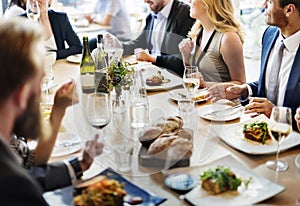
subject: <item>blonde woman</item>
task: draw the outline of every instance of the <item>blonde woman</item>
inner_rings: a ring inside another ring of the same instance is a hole
[[[242,33],[240,25],[234,17],[234,8],[231,0],[191,0],[190,16],[196,19],[196,21],[188,35],[189,39],[185,39],[178,45],[185,65],[194,65],[199,66],[199,70],[202,74],[207,87],[210,87],[218,82],[224,82],[243,83],[246,81],[243,56],[243,51],[242,47],[243,41]],[[222,84],[218,84],[218,88],[222,88]]]

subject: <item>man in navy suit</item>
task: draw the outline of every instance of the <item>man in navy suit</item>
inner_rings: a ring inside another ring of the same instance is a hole
[[[141,34],[134,40],[121,43],[124,50],[124,55],[133,54],[135,48],[142,48],[136,52],[137,60],[150,62],[158,66],[167,68],[182,76],[184,71],[184,68],[178,46],[182,39],[186,38],[188,32],[191,28],[195,20],[190,17],[189,12],[190,7],[186,4],[177,0],[144,0],[145,3],[148,3],[150,9],[153,12],[146,17],[146,24]]]
[[[237,85],[227,84],[222,88],[217,86],[209,89],[211,97],[215,100],[222,98],[232,99],[240,97],[241,102],[249,100],[249,104],[245,106],[245,113],[262,114],[264,114],[269,117],[274,106],[281,106],[290,107],[294,115],[297,107],[300,105],[300,50],[299,46],[300,42],[300,0],[265,0],[263,6],[265,10],[266,22],[269,26],[264,33],[262,40],[261,67],[260,77],[258,81],[242,85]],[[279,58],[275,54],[274,48],[278,47],[281,41],[284,44],[283,55],[276,85],[277,95],[277,100],[273,102],[268,98],[269,80],[274,80],[270,76],[273,61],[275,61]]]

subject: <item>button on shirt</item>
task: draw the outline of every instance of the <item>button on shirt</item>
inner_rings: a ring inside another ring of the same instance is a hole
[[[298,31],[298,32],[289,37],[285,39],[284,39],[282,35],[279,35],[278,39],[277,39],[273,49],[272,48],[267,66],[267,68],[265,78],[265,87],[267,91],[268,89],[268,85],[271,68],[272,63],[275,57],[273,55],[275,47],[279,46],[280,41],[283,41],[285,48],[283,51],[283,58],[282,60],[278,78],[278,93],[277,106],[283,106],[283,105],[285,94],[286,89],[289,77],[294,60],[297,51],[300,43],[300,31]]]
[[[157,13],[153,13],[154,21],[151,38],[151,42],[153,46],[151,53],[152,55],[157,56],[161,55],[161,47],[165,34],[165,33],[167,22],[168,17],[170,13],[173,2],[173,0],[172,0],[168,2],[168,3],[161,11]]]

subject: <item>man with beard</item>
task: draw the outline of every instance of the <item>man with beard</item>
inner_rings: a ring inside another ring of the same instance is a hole
[[[74,176],[79,178],[84,170],[88,169],[93,160],[89,154],[98,154],[102,152],[103,144],[89,144],[90,153],[84,152],[82,160],[74,159],[67,163],[59,162],[32,168],[32,174],[37,175],[36,179],[20,166],[20,160],[18,156],[13,153],[9,147],[9,141],[14,133],[32,137],[39,137],[43,135],[42,128],[38,123],[37,118],[39,115],[39,100],[41,92],[41,82],[44,75],[43,65],[45,65],[45,49],[44,49],[42,32],[39,26],[31,21],[23,19],[14,18],[6,21],[0,19],[0,46],[2,49],[0,51],[0,147],[0,202],[4,205],[47,205],[42,196],[42,186],[47,190],[53,187],[63,187],[71,184]],[[96,143],[97,136],[95,139],[92,143]],[[36,117],[31,119],[32,115]],[[72,173],[76,175],[69,175]]]
[[[186,4],[177,0],[144,0],[144,2],[148,4],[152,13],[147,16],[146,20],[146,24],[141,34],[134,40],[120,43],[113,35],[109,34],[104,36],[111,41],[113,40],[118,46],[122,46],[124,50],[124,55],[132,54],[136,48],[143,48],[136,50],[136,60],[150,62],[158,66],[169,69],[177,73],[179,75],[183,77],[184,67],[179,50],[178,45],[187,35],[195,20],[189,16],[189,11],[190,7]],[[150,51],[150,54],[147,52]]]
[[[264,33],[262,41],[261,66],[261,70],[259,80],[255,82],[241,85],[234,85],[229,83],[220,87],[213,87],[209,89],[211,97],[217,100],[221,98],[234,99],[240,97],[241,101],[245,102],[249,99],[249,104],[245,106],[245,113],[252,113],[254,116],[258,114],[264,114],[269,117],[270,117],[273,106],[278,106],[291,107],[294,116],[298,106],[300,105],[300,50],[300,0],[265,0],[263,6],[265,10],[266,22],[269,26]],[[295,120],[293,122],[293,128],[297,129]],[[277,71],[273,70],[277,67]]]

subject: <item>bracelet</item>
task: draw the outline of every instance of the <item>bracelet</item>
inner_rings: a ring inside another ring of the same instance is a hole
[[[79,163],[79,161],[77,157],[75,157],[71,159],[70,158],[69,162],[72,167],[74,170],[76,178],[79,179],[82,177],[83,173],[82,169]]]

